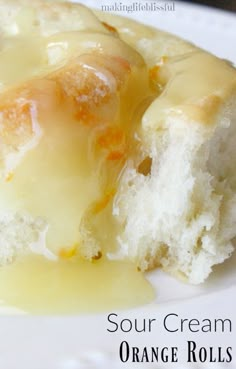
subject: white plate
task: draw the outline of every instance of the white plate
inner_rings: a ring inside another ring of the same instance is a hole
[[[118,358],[119,343],[124,339],[134,345],[165,346],[178,345],[182,355],[188,338],[199,342],[203,346],[231,346],[236,339],[236,333],[192,333],[187,330],[181,333],[169,333],[164,330],[161,324],[163,318],[168,314],[173,313],[178,314],[182,318],[212,319],[221,318],[235,320],[236,298],[236,276],[235,267],[236,255],[222,266],[216,267],[214,273],[204,287],[194,287],[186,285],[164,274],[160,271],[152,273],[148,277],[155,286],[157,293],[157,298],[154,303],[129,311],[118,312],[119,316],[125,318],[157,318],[157,327],[150,333],[109,333],[105,330],[109,327],[106,314],[73,317],[52,317],[0,316],[0,369],[56,369],[137,368],[174,369],[207,368],[221,369],[226,368],[236,368],[236,363],[227,364],[201,364],[197,365],[180,363],[176,364],[150,364],[126,365],[121,363]],[[189,40],[223,58],[236,62],[235,34],[236,30],[236,16],[229,13],[202,7],[175,2],[175,12],[135,12],[131,13],[119,12],[119,14],[137,19],[143,22],[171,32]],[[97,2],[96,0],[81,0],[82,3],[99,8],[103,5],[114,4],[114,0],[105,0]],[[124,0],[122,4],[131,4],[130,0]]]

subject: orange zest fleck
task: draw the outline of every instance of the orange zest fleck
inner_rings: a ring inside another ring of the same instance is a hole
[[[96,214],[103,210],[108,204],[110,201],[114,196],[116,192],[115,189],[111,189],[110,191],[107,191],[101,199],[102,200],[97,201],[94,205],[93,209],[93,213]]]
[[[158,79],[158,75],[161,67],[168,61],[168,57],[166,56],[162,56],[157,64],[153,66],[153,67],[149,69],[149,78],[153,81],[157,81]]]
[[[107,160],[117,160],[121,159],[125,156],[127,148],[126,147],[126,137],[124,131],[119,127],[114,127],[108,126],[98,138],[97,142],[100,148],[104,149],[107,153],[107,157],[106,155]]]
[[[116,56],[112,57],[112,59],[118,62],[120,67],[127,73],[127,72],[131,72],[131,66],[129,62],[125,59],[119,56]]]
[[[124,152],[122,151],[111,151],[107,156],[107,160],[113,160],[111,161],[118,160],[119,160],[123,158],[124,156]]]
[[[22,105],[21,106],[21,114],[23,114],[28,115],[30,112],[30,104],[31,103],[27,102]]]
[[[118,33],[116,28],[105,22],[102,22],[103,26],[108,30],[113,33]]]
[[[110,148],[119,145],[123,142],[124,138],[124,133],[122,129],[118,127],[110,126],[109,125],[104,131],[102,135],[98,138],[98,142],[100,146],[106,148]]]
[[[149,78],[153,81],[157,80],[158,76],[158,73],[160,69],[160,66],[159,65],[155,65],[155,66],[149,69]]]
[[[76,244],[74,245],[70,248],[62,248],[59,252],[59,257],[63,259],[68,259],[73,257],[74,256],[75,256],[78,245]]]
[[[97,121],[97,120],[94,114],[90,111],[89,112],[89,108],[81,104],[79,105],[78,106],[75,115],[75,119],[80,122],[80,123],[85,125],[89,125],[93,123],[94,125]]]

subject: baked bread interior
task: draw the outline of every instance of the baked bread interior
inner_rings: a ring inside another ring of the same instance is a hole
[[[91,260],[103,257],[132,260],[142,270],[159,267],[194,284],[204,282],[215,264],[222,262],[233,253],[232,241],[236,234],[236,103],[236,71],[230,64],[176,37],[130,20],[104,13],[90,10],[81,5],[61,2],[0,0],[0,175],[0,264],[4,265],[23,255],[36,253],[52,259],[77,256]]]

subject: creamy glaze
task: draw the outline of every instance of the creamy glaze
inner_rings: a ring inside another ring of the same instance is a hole
[[[142,88],[147,82],[145,68],[135,68],[130,71],[122,71],[128,75],[113,74],[107,68],[102,57],[94,55],[84,57],[76,64],[75,68],[77,75],[72,74],[72,79],[78,78],[78,85],[73,86],[73,81],[68,80],[68,73],[46,79],[33,83],[33,87],[27,87],[24,94],[20,91],[16,96],[14,109],[24,109],[25,113],[30,125],[38,127],[28,133],[31,137],[15,154],[15,160],[9,160],[14,154],[6,156],[6,163],[10,165],[1,184],[0,203],[5,204],[6,212],[18,212],[23,211],[33,216],[45,219],[48,225],[47,240],[47,247],[57,254],[64,248],[73,248],[79,246],[80,238],[80,227],[83,217],[90,217],[89,223],[101,222],[100,212],[108,205],[116,192],[117,180],[134,143],[133,134],[138,121],[132,123],[132,117],[137,107],[143,98]],[[114,63],[114,71],[121,63],[126,63],[125,59],[111,59],[110,64]],[[9,117],[9,110],[5,109],[4,116]],[[19,96],[26,95],[22,104]],[[23,120],[21,128],[23,133],[25,124]],[[27,142],[33,142],[26,150]],[[58,83],[62,84],[58,92]],[[98,232],[102,226],[97,225]],[[86,82],[80,82],[84,77]],[[15,133],[20,128],[15,127]],[[78,103],[74,104],[74,98]],[[65,96],[67,89],[69,93]]]
[[[188,53],[185,55],[169,58],[158,70],[156,76],[156,82],[164,86],[163,92],[152,104],[147,110],[144,116],[143,123],[144,128],[161,126],[170,118],[176,116],[191,122],[196,122],[209,125],[215,121],[214,119],[224,101],[228,99],[236,89],[236,83],[235,70],[227,63],[201,50],[196,49],[196,51]]]
[[[0,43],[0,92],[17,85],[34,77],[41,78],[64,66],[69,61],[77,56],[88,53],[97,52],[107,55],[112,55],[112,50],[115,50],[115,55],[123,58],[135,65],[140,66],[144,65],[143,59],[132,49],[117,38],[113,38],[111,35],[88,32],[83,34],[75,32],[62,32],[54,35],[42,37],[37,34],[33,35],[25,34],[20,34],[16,36],[3,38]],[[17,61],[17,69],[16,66],[16,59]]]
[[[138,272],[134,265],[125,262],[97,261],[92,263],[75,259],[74,260],[53,262],[41,257],[31,256],[17,261],[7,266],[0,268],[0,304],[2,308],[7,307],[14,307],[21,311],[36,314],[65,314],[86,313],[104,311],[111,311],[112,309],[129,308],[151,302],[154,297],[154,291],[150,284],[145,280],[141,272]]]
[[[142,116],[136,112],[145,100],[155,93],[149,88],[148,71],[141,57],[116,37],[105,33],[84,32],[65,32],[43,37],[33,31],[32,27],[24,26],[26,17],[33,25],[35,13],[32,9],[27,9],[15,19],[18,31],[14,37],[5,38],[1,44],[0,61],[0,85],[3,96],[1,103],[2,114],[1,118],[3,143],[2,157],[5,167],[0,186],[1,214],[26,213],[35,219],[40,218],[47,224],[44,246],[35,244],[26,253],[40,253],[45,247],[49,250],[43,256],[54,255],[57,261],[50,261],[40,256],[17,256],[13,263],[0,268],[0,298],[5,306],[11,306],[27,312],[38,313],[71,313],[97,311],[128,307],[149,302],[153,297],[153,290],[135,266],[125,262],[108,262],[105,255],[116,247],[117,225],[112,216],[112,201],[115,195],[120,174],[127,160],[137,145],[133,136]],[[101,260],[91,262],[80,259],[85,255],[89,258],[93,255]]]

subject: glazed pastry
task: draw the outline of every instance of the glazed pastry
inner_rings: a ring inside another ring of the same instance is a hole
[[[1,162],[0,197],[0,264],[5,265],[22,255],[37,253],[53,259],[77,256],[89,259],[107,258],[132,260],[142,270],[159,267],[192,283],[202,283],[211,271],[213,265],[223,262],[233,251],[232,239],[236,236],[236,145],[235,102],[236,70],[226,62],[176,37],[123,18],[92,11],[81,5],[67,3],[23,0],[6,2],[0,1],[0,94],[0,158]]]

